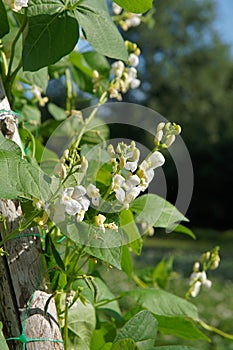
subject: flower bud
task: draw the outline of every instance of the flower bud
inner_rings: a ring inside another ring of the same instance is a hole
[[[99,74],[97,70],[93,70],[92,75],[94,79],[98,79],[99,78]]]
[[[165,126],[165,123],[164,122],[160,122],[157,126],[156,131],[157,129],[157,132],[161,131]]]
[[[175,140],[175,135],[169,135],[166,139],[164,143],[168,149],[174,142]]]

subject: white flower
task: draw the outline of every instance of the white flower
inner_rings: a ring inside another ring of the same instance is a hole
[[[65,178],[67,174],[65,165],[60,161],[55,167],[54,170],[54,174],[56,174],[60,176],[61,176],[62,180],[63,179]]]
[[[121,169],[124,168],[133,172],[137,169],[139,157],[140,157],[140,152],[136,145],[134,141],[132,141],[130,145],[128,145],[122,142],[118,144],[116,150],[120,155],[120,167]]]
[[[139,87],[141,83],[142,82],[138,79],[134,79],[132,80],[130,85],[131,89],[135,89]]]
[[[5,0],[4,2],[12,8],[12,10],[16,11],[20,11],[22,7],[28,7],[28,0]]]
[[[111,67],[111,72],[109,72],[115,76],[115,77],[120,78],[121,78],[124,71],[125,67],[124,63],[121,61],[117,61],[113,63]]]
[[[92,199],[92,204],[96,206],[99,206],[100,199],[100,195],[99,190],[95,185],[91,184],[89,184],[87,188],[87,193],[88,197]]]
[[[76,218],[77,222],[79,222],[83,221],[85,214],[85,210],[81,210],[77,213]]]
[[[165,123],[164,122],[160,122],[157,126],[157,132],[161,131],[165,126]]]
[[[82,173],[86,173],[86,171],[88,167],[88,160],[83,156],[81,161],[81,165],[80,170]]]
[[[171,135],[169,135],[166,139],[164,143],[167,147],[168,148],[174,143],[175,139],[175,135],[173,134]]]
[[[131,17],[125,20],[125,22],[128,28],[133,27],[137,27],[139,24],[140,26],[141,20],[138,14],[136,14]]]
[[[208,279],[205,271],[193,272],[190,276],[190,280],[189,284],[191,285],[189,292],[192,297],[196,297],[198,294],[202,285],[208,288],[209,288],[212,286],[212,282]]]
[[[139,57],[133,53],[132,52],[129,56],[128,60],[131,66],[135,67],[138,66],[139,62]]]
[[[163,132],[164,131],[160,130],[158,131],[157,131],[155,135],[154,142],[156,143],[161,141],[163,136]]]
[[[119,15],[122,11],[122,7],[121,7],[117,4],[113,2],[112,5],[112,9],[114,13],[114,14]]]
[[[158,151],[156,151],[153,153],[146,159],[140,164],[139,169],[137,173],[140,178],[141,182],[140,186],[142,191],[144,191],[152,180],[154,176],[154,169],[158,168],[164,164],[165,160],[164,156]]]
[[[74,187],[66,188],[64,189],[62,194],[61,203],[62,204],[64,205],[65,211],[68,215],[75,215],[81,211],[82,210],[87,211],[89,207],[90,203],[90,201],[85,197],[86,191],[84,187],[80,185],[73,188]]]
[[[98,227],[100,227],[100,229],[104,232],[105,232],[104,221],[105,223],[106,217],[104,215],[100,214],[99,213],[96,217],[95,215],[95,222]]]
[[[129,203],[131,203],[139,194],[141,190],[138,186],[140,184],[140,180],[138,176],[134,175],[130,176],[128,180],[127,180],[122,176],[118,174],[117,174],[113,176],[112,188],[115,193],[116,197],[120,203],[124,205],[125,209],[129,209]]]
[[[195,297],[199,294],[201,286],[201,282],[200,281],[196,281],[192,286],[190,289],[190,295],[193,297]]]

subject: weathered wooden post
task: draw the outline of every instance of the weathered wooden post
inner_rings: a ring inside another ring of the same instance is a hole
[[[26,342],[26,350],[41,350],[64,349],[57,318],[55,303],[53,299],[51,299],[46,315],[44,312],[44,307],[50,295],[41,290],[40,282],[42,262],[40,237],[38,237],[38,231],[36,227],[23,232],[16,238],[6,242],[4,247],[10,256],[0,256],[0,320],[3,324],[3,330],[5,338],[19,337],[24,329],[26,338],[39,338],[48,339],[52,341],[44,341]],[[0,216],[5,219],[5,224],[0,221],[0,240],[3,239],[17,227],[20,219],[21,212],[20,203],[16,200],[1,199],[0,202]],[[10,114],[5,114],[0,120],[0,129],[4,136],[20,144],[17,127],[17,122],[15,116]],[[3,84],[0,75],[0,110],[10,111],[10,106],[5,93]],[[18,340],[9,340],[8,345],[11,350],[22,350],[22,343]],[[26,322],[23,322],[25,313],[31,300],[29,311],[27,314]],[[23,335],[20,340],[24,340]]]

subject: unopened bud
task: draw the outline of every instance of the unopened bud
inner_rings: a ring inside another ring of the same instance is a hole
[[[98,79],[99,78],[99,74],[97,70],[94,70],[92,73],[92,75],[94,79]]]
[[[162,139],[163,135],[163,131],[161,130],[160,130],[156,133],[154,140],[155,145],[156,144],[160,142]]]
[[[160,122],[157,126],[156,131],[157,129],[157,132],[161,131],[165,126],[165,123],[164,122]]]
[[[166,139],[164,143],[168,149],[174,142],[175,140],[175,135],[169,135]]]
[[[200,267],[200,263],[199,262],[195,262],[193,266],[193,272],[198,272]]]

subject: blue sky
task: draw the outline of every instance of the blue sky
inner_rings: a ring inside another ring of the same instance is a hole
[[[216,27],[221,36],[224,41],[225,42],[231,45],[231,52],[233,52],[233,0],[215,0],[217,7],[217,14]]]

